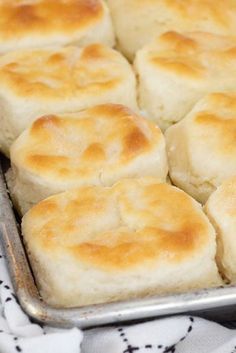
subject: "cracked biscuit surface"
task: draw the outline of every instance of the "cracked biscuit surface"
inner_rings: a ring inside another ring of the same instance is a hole
[[[141,108],[164,130],[184,117],[203,96],[209,93],[216,92],[235,91],[236,83],[236,79],[234,74],[236,71],[236,37],[226,37],[202,32],[180,33],[171,31],[164,34],[158,37],[150,44],[138,51],[135,61],[135,67],[138,74],[139,85],[138,89]]]
[[[230,35],[236,32],[236,5],[235,0],[189,0],[186,4],[186,0],[108,0],[118,40],[118,44],[123,53],[132,60],[137,50],[141,48],[152,40],[156,36],[168,31],[173,30],[182,32],[191,31],[204,31],[217,34]]]
[[[212,192],[226,179],[236,175],[236,94],[216,93],[207,96],[198,102],[192,111],[180,122],[167,129],[166,134],[167,151],[169,160],[170,176],[174,184],[181,188],[203,203],[205,203]]]
[[[7,54],[0,57],[0,141],[0,148],[5,154],[9,155],[9,148],[14,139],[37,118],[44,114],[48,114],[76,112],[97,104],[108,103],[117,103],[126,105],[137,110],[136,99],[136,83],[134,73],[125,58],[118,52],[101,44],[93,44],[83,48],[71,47],[52,49],[43,49],[19,51]]]
[[[120,105],[107,104],[96,106],[76,114],[57,115],[45,116],[35,121],[30,128],[23,132],[11,147],[11,156],[12,170],[10,184],[11,192],[21,213],[25,213],[31,205],[55,193],[83,185],[111,185],[118,180],[125,177],[153,176],[165,181],[168,171],[164,137],[159,129],[155,124],[136,114],[127,107]]]
[[[0,0],[0,53],[4,53],[26,48],[37,48],[58,45],[84,45],[96,42],[100,42],[112,46],[114,43],[114,36],[109,12],[105,3],[100,0]]]
[[[110,187],[95,186],[79,188],[50,197],[33,207],[23,218],[22,228],[25,241],[36,278],[43,298],[51,305],[69,307],[86,305],[127,299],[162,293],[184,291],[197,288],[208,287],[221,283],[214,258],[216,249],[214,230],[198,203],[182,191],[168,184],[162,183],[155,178],[142,178],[140,179],[125,179]]]

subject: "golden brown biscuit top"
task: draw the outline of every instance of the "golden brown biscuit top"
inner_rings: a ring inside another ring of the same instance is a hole
[[[198,150],[204,147],[206,152],[212,153],[213,150],[216,155],[214,159],[223,158],[222,161],[228,156],[233,161],[236,157],[236,94],[230,94],[217,93],[208,95],[204,98],[190,115],[191,117],[189,123],[187,117],[186,122],[191,130],[190,134],[193,134],[193,139],[192,144],[196,143],[198,146]],[[236,168],[236,162],[231,167]],[[201,144],[198,142],[201,141]]]
[[[194,21],[195,19],[202,20],[208,20],[221,26],[226,28],[230,26],[232,19],[230,14],[236,16],[236,4],[234,0],[227,0],[223,1],[215,0],[192,0],[188,1],[187,6],[185,0],[161,0],[160,2],[164,3],[167,7],[176,13],[180,18],[187,19],[190,21]]]
[[[0,0],[0,37],[1,41],[25,37],[23,36],[42,35],[46,36],[49,34],[68,34],[81,31],[92,25],[97,23],[104,15],[104,9],[100,0],[18,0]]]
[[[190,27],[201,28],[201,26],[208,27],[215,30],[217,28],[219,32],[226,32],[231,33],[230,29],[235,28],[236,8],[235,0],[189,0],[186,5],[186,0],[109,0],[110,3],[121,2],[135,12],[148,10],[157,11],[159,10],[158,17],[162,19],[160,22],[160,26],[172,21],[179,28],[181,28],[186,31]],[[216,31],[212,31],[212,33],[216,33]]]
[[[160,261],[165,261],[171,263],[179,263],[190,257],[195,256],[211,242],[214,233],[199,205],[184,192],[170,185],[159,183],[157,179],[144,178],[122,180],[111,188],[93,187],[82,188],[64,193],[48,198],[32,208],[23,218],[23,230],[26,240],[30,246],[35,247],[40,251],[46,251],[59,258],[65,254],[72,256],[74,260],[91,265],[106,271],[128,270],[134,267],[146,265],[154,266]]]
[[[182,79],[194,80],[199,83],[202,79],[207,86],[209,80],[224,80],[226,75],[227,79],[232,76],[232,72],[236,71],[236,37],[226,37],[200,32],[194,32],[186,34],[181,34],[173,31],[171,32],[167,32],[159,37],[151,44],[142,49],[146,56],[148,63],[153,67],[165,73],[178,76]]]
[[[0,57],[0,91],[13,93],[19,97],[49,100],[54,99],[62,100],[80,97],[84,94],[98,95],[102,92],[106,92],[117,87],[130,73],[130,68],[127,62],[118,52],[107,47],[101,44],[94,44],[81,49],[75,47],[71,47],[56,49],[27,50],[9,53]]]
[[[95,183],[101,184],[103,177],[107,173],[117,173],[122,168],[130,165],[141,156],[146,159],[152,153],[154,160],[158,159],[159,149],[164,149],[164,138],[159,128],[153,123],[140,116],[135,115],[130,109],[120,105],[107,104],[94,107],[76,114],[70,114],[58,116],[45,116],[35,121],[32,126],[21,135],[12,146],[11,153],[12,162],[31,173],[42,177],[48,180],[72,181],[80,179],[91,184],[91,179],[87,178],[94,178]]]

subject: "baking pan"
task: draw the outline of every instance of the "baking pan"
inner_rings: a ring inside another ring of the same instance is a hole
[[[24,311],[32,318],[44,324],[60,327],[68,327],[77,326],[83,328],[105,325],[111,323],[116,323],[133,320],[170,315],[170,314],[191,313],[217,320],[229,320],[236,319],[236,286],[230,286],[215,288],[209,290],[205,289],[199,291],[167,296],[158,296],[134,300],[69,309],[57,309],[49,306],[41,299],[35,283],[25,251],[19,229],[6,186],[4,177],[3,164],[0,155],[0,235],[7,260],[10,273],[14,288],[19,301]]]

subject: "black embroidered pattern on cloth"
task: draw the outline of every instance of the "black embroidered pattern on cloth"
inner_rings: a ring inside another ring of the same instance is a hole
[[[19,304],[18,300],[16,296],[11,290],[10,286],[7,284],[1,279],[0,280],[0,286],[3,286],[7,291],[8,289],[10,293],[9,294],[5,300],[5,303],[12,301],[13,299]],[[16,352],[23,352],[22,348],[18,345],[15,345],[15,348]],[[14,345],[17,342],[18,338],[19,337],[13,336],[13,343]],[[1,254],[0,255],[0,260],[5,258],[5,256]],[[0,334],[5,332],[2,330],[0,330]]]
[[[142,350],[144,349],[150,352],[154,351],[160,353],[175,353],[177,345],[181,342],[185,340],[193,328],[194,319],[193,317],[189,317],[190,324],[189,325],[186,334],[177,341],[174,345],[168,346],[164,346],[163,344],[159,343],[154,345],[152,344],[145,344],[144,346],[140,346],[132,345],[129,340],[127,336],[127,334],[124,327],[118,327],[117,330],[119,333],[119,335],[124,343],[126,344],[126,348],[124,349],[122,353],[133,353],[138,352],[141,348]]]
[[[8,302],[14,299],[15,299],[18,304],[18,300],[14,293],[12,292],[10,287],[7,283],[6,285],[5,283],[1,278],[0,280],[0,286],[3,286],[5,289],[10,291],[9,295],[6,299],[5,302]],[[0,254],[0,260],[4,258],[5,258],[5,256]]]

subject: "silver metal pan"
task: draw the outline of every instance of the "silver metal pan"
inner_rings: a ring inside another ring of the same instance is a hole
[[[0,156],[0,238],[2,242],[7,260],[12,281],[19,301],[23,309],[29,316],[42,323],[60,327],[68,327],[77,326],[83,328],[133,320],[162,316],[181,313],[192,313],[196,314],[217,320],[229,320],[236,319],[236,287],[232,286],[217,288],[213,289],[181,294],[164,296],[157,296],[143,299],[89,306],[81,308],[67,309],[58,309],[50,307],[42,301],[37,290],[27,257],[24,248],[20,233],[4,179],[4,175]]]

